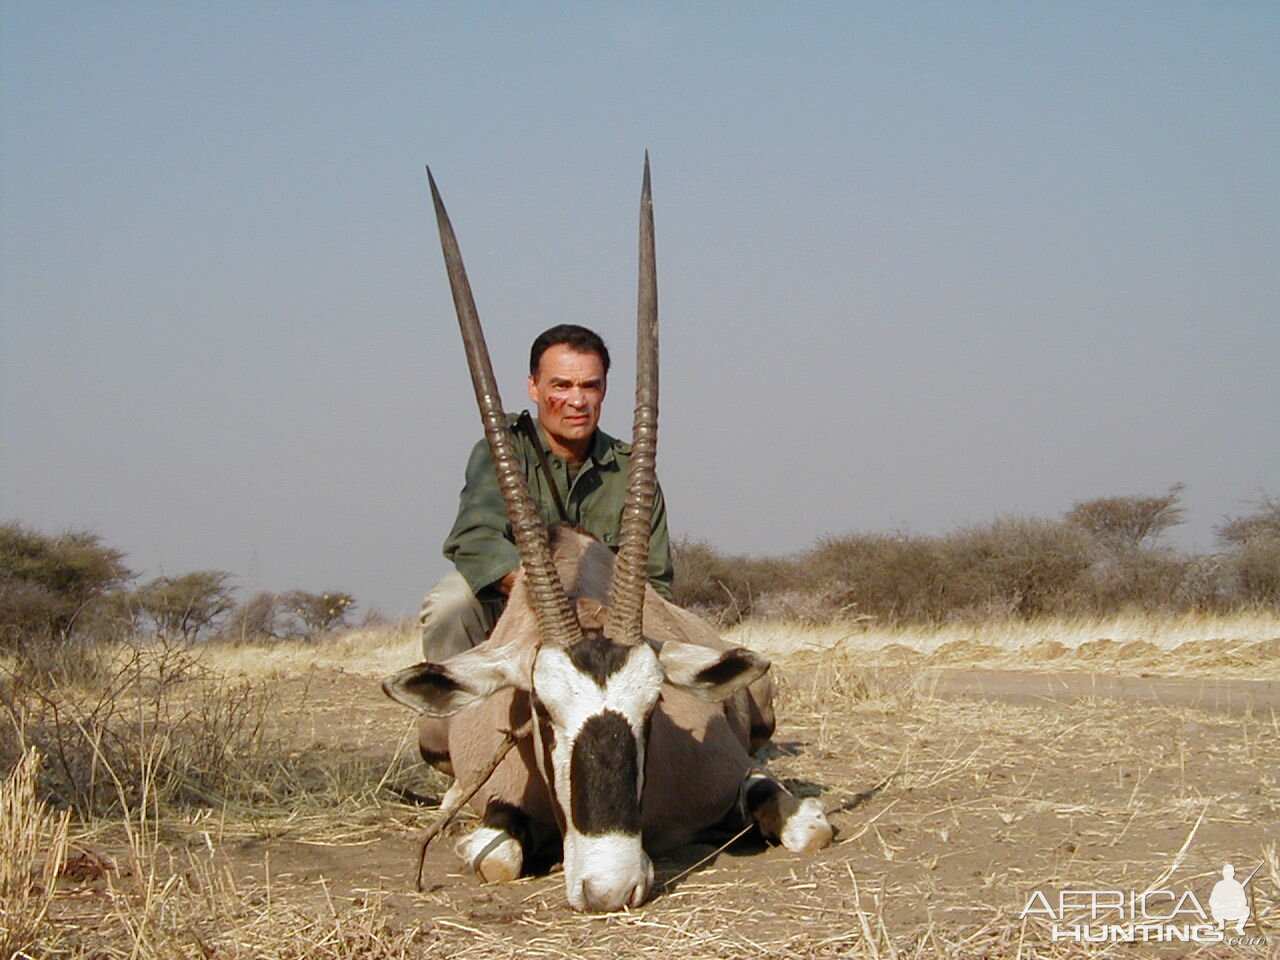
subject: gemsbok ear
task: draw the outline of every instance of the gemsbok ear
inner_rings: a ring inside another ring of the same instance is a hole
[[[447,717],[503,688],[521,685],[518,664],[507,655],[501,655],[482,646],[458,654],[441,663],[422,662],[383,679],[382,690],[391,698],[421,713],[437,717]]]
[[[744,647],[736,647],[721,651],[695,644],[669,641],[659,645],[658,654],[667,682],[709,701],[723,700],[747,686],[763,675],[770,667],[769,660]]]

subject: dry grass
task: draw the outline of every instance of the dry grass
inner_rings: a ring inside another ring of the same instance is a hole
[[[260,644],[234,644],[212,643],[202,648],[202,661],[226,675],[259,678],[284,678],[301,676],[316,668],[336,669],[369,677],[386,676],[422,659],[420,628],[407,622],[397,626],[352,630],[322,643],[295,640]]]
[[[924,663],[1040,670],[1106,669],[1171,676],[1198,676],[1280,679],[1280,616],[1264,612],[1223,615],[1191,614],[1167,617],[1133,615],[1094,620],[1001,621],[982,624],[961,623],[936,628],[909,626],[882,628],[869,621],[850,624],[813,625],[775,621],[746,622],[729,631],[726,638],[781,658],[827,651],[858,652],[864,664]]]
[[[418,658],[413,631],[356,632],[325,646],[211,647],[163,688],[145,670],[124,694],[119,716],[139,737],[134,749],[106,754],[111,735],[84,739],[117,802],[111,815],[86,815],[72,825],[70,855],[59,882],[24,886],[33,896],[4,922],[29,929],[27,955],[74,960],[273,957],[345,960],[414,957],[654,958],[1044,958],[1184,955],[1161,947],[1099,947],[1050,940],[1043,922],[1018,918],[1030,890],[1085,884],[1140,890],[1157,882],[1205,895],[1222,863],[1266,863],[1251,886],[1255,919],[1280,944],[1280,863],[1274,830],[1280,819],[1280,723],[1272,713],[1233,717],[1145,703],[1094,700],[1024,705],[933,696],[928,656],[1022,656],[1023,665],[1059,667],[1065,660],[1026,655],[1045,638],[1071,651],[1100,638],[1146,642],[1142,670],[1204,640],[1246,646],[1280,636],[1275,619],[1039,625],[1024,632],[842,634],[763,624],[740,628],[733,637],[769,648],[779,666],[779,729],[770,766],[800,793],[819,796],[839,831],[834,847],[810,857],[740,846],[719,854],[706,847],[657,865],[663,894],[634,912],[592,917],[568,911],[559,874],[486,888],[463,876],[446,843],[432,850],[426,892],[411,893],[416,837],[435,811],[406,807],[381,787],[392,784],[432,792],[441,787],[410,763],[409,717],[381,696],[374,679]],[[176,758],[209,756],[227,727],[174,722],[185,716],[223,716],[245,688],[267,705],[263,722],[222,757],[221,796],[204,799],[170,789]],[[33,851],[12,860],[27,877],[60,861],[52,818],[29,798],[0,828],[0,842]],[[1262,957],[1268,946],[1203,948],[1198,956]],[[67,715],[88,690],[43,691]],[[160,689],[168,715],[154,713]]]
[[[0,956],[9,957],[24,953],[35,944],[55,894],[55,886],[65,859],[70,815],[52,813],[36,795],[36,782],[40,761],[39,752],[33,748],[25,753],[0,787]]]

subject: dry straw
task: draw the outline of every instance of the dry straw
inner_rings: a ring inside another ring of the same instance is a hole
[[[40,765],[39,751],[32,748],[27,750],[0,787],[0,957],[20,956],[33,947],[55,895],[56,882],[66,856],[70,812],[54,813],[35,794]]]

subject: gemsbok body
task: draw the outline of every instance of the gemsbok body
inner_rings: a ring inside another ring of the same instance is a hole
[[[468,790],[481,781],[508,733],[531,721],[532,733],[509,752],[471,801],[483,824],[458,844],[459,853],[484,880],[503,882],[562,856],[567,898],[574,910],[607,911],[638,906],[650,895],[654,875],[651,857],[688,844],[710,829],[735,830],[754,822],[766,838],[797,851],[814,851],[829,843],[833,833],[816,799],[796,800],[751,757],[774,731],[768,660],[724,642],[707,622],[663,599],[647,584],[646,562],[656,481],[657,375],[657,303],[651,195],[647,157],[642,194],[636,413],[628,487],[617,556],[590,536],[564,526],[548,531],[537,516],[514,450],[453,230],[433,179],[431,185],[447,267],[485,430],[523,566],[490,639],[441,663],[419,663],[383,681],[387,694],[423,714],[419,727],[423,759],[456,777],[455,789]]]

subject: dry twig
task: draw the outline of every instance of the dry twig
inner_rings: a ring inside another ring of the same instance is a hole
[[[441,808],[440,816],[427,830],[421,842],[415,888],[420,893],[423,889],[423,877],[428,846],[491,777],[510,750],[531,733],[533,721],[530,719],[516,729],[505,731],[503,741],[475,784],[468,791],[459,794]]]

